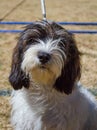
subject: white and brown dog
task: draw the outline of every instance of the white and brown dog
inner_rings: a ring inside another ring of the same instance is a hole
[[[85,89],[80,85],[79,80],[81,75],[80,54],[77,48],[73,35],[71,34],[62,27],[54,22],[43,21],[39,21],[27,26],[25,30],[21,34],[18,42],[14,50],[12,61],[12,66],[10,75],[9,80],[14,89],[11,102],[12,104],[12,110],[11,121],[13,126],[15,130],[97,130],[97,103],[94,97]]]

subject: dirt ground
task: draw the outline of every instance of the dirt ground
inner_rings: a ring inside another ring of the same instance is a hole
[[[47,13],[47,17],[49,20],[60,21],[66,21],[71,22],[69,21],[75,22],[73,21],[82,22],[96,22],[97,20],[97,0],[50,0],[46,1]],[[81,81],[86,87],[95,89],[96,87],[97,89],[97,34],[93,35],[87,34],[76,34],[75,37],[79,50],[82,52],[81,60],[82,66],[82,72]],[[8,77],[10,69],[12,52],[17,42],[17,38],[19,34],[0,34],[0,90],[8,89],[12,89],[8,81]],[[42,18],[41,11],[40,0],[25,0],[24,3],[15,10],[8,16],[3,20],[5,21],[34,21],[39,20]],[[10,108],[9,101],[10,97],[0,97],[0,130],[12,130],[9,119],[10,113]],[[6,13],[8,13],[16,4],[20,2],[20,0],[9,0],[11,1],[5,0],[0,0],[0,19],[2,19]],[[73,26],[63,26],[67,29],[77,29],[75,30],[82,29],[88,29],[95,30],[97,29],[96,25],[95,27],[91,26],[85,27],[77,26],[79,27]],[[16,26],[0,25],[0,29],[20,29],[23,27],[21,26]]]

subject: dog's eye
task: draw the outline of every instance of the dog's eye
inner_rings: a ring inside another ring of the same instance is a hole
[[[62,39],[59,43],[59,45],[61,48],[65,48],[65,43]]]
[[[30,37],[27,41],[27,44],[32,44],[33,43],[33,39],[31,38]]]
[[[30,37],[27,41],[27,45],[33,45],[37,44],[37,41],[35,39],[31,38]]]

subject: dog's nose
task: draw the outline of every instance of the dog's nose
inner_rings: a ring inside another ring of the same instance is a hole
[[[38,51],[38,57],[41,63],[44,64],[48,62],[50,60],[51,56],[49,53],[44,52],[40,51],[39,53]]]

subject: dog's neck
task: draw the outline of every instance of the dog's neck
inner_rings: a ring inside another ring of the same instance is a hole
[[[54,86],[47,85],[49,86],[43,85],[45,86],[37,84],[33,82],[31,82],[30,86],[28,92],[29,90],[30,96],[31,94],[34,99],[38,97],[39,97],[39,99],[43,100],[41,101],[45,100],[46,102],[50,101],[54,101],[58,102],[59,100],[59,102],[66,99],[67,98],[71,97],[75,92],[76,90],[77,92],[78,87],[76,86],[78,86],[76,83],[73,91],[70,95],[65,94],[64,92],[62,93],[56,90]]]

